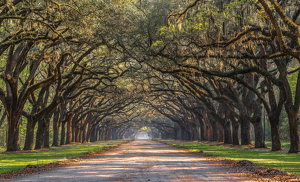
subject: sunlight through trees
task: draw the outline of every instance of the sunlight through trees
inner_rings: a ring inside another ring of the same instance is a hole
[[[299,131],[300,83],[300,3],[296,0],[125,0],[121,1],[103,0],[81,1],[77,0],[67,1],[58,0],[52,1],[39,0],[33,1],[12,0],[0,2],[0,144],[8,151],[29,150],[74,143],[85,143],[106,140],[126,138],[155,138],[183,140],[217,141],[235,145],[249,145],[254,141],[255,148],[266,148],[265,140],[272,140],[272,151],[282,150],[281,140],[289,140],[290,146],[289,153],[298,153],[300,149]]]

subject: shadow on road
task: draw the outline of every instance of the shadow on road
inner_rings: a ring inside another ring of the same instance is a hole
[[[130,143],[122,145],[118,148],[115,149],[108,154],[96,157],[84,162],[80,162],[69,166],[21,178],[13,179],[13,181],[61,181],[65,182],[68,181],[72,182],[83,181],[192,181],[253,181],[245,177],[241,177],[236,173],[215,163],[206,161],[205,158],[192,156],[186,153],[182,150],[173,148],[157,142],[149,140],[137,140]]]

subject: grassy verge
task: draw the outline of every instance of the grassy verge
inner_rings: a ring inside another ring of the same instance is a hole
[[[243,149],[236,149],[228,147],[223,145],[213,146],[209,144],[198,142],[181,142],[179,143],[175,141],[167,141],[168,143],[179,147],[183,147],[191,149],[195,151],[202,151],[208,154],[217,156],[237,161],[242,160],[248,160],[253,162],[254,164],[271,168],[277,168],[283,171],[295,174],[295,175],[300,176],[300,154],[287,154],[283,152],[271,152],[270,149],[265,150],[261,151],[257,151],[256,149],[251,149],[247,148]],[[289,143],[283,143],[283,147],[288,147]]]
[[[58,161],[62,161],[72,157],[80,156],[86,153],[91,153],[105,148],[119,144],[124,142],[126,140],[113,140],[109,141],[102,141],[86,144],[69,145],[56,147],[52,147],[48,150],[28,153],[10,153],[8,154],[4,153],[0,154],[0,174],[3,173],[22,169],[28,165],[38,165],[50,163]]]
[[[285,141],[281,141],[281,145],[283,149],[282,153],[283,151],[283,153],[287,153],[290,148],[290,142]],[[268,148],[270,148],[271,151],[272,143],[271,141],[270,141],[266,141],[265,143]],[[255,143],[253,140],[253,145]]]

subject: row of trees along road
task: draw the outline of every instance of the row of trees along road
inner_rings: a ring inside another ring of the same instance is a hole
[[[73,142],[85,142],[136,136],[141,132],[156,137],[192,140],[210,140],[239,145],[251,144],[251,126],[254,130],[255,148],[265,148],[262,120],[263,111],[266,111],[271,130],[272,151],[282,150],[279,129],[283,109],[287,115],[291,147],[289,153],[300,152],[298,115],[300,103],[300,76],[299,72],[300,54],[300,3],[295,0],[209,0],[172,0],[76,1],[28,1],[16,0],[8,2],[3,1],[0,6],[1,44],[0,48],[1,58],[0,66],[1,78],[0,84],[1,116],[0,125],[7,122],[7,151],[20,150],[19,139],[21,117],[25,117],[27,123],[24,150],[37,149],[50,146],[50,132],[53,146],[69,144]],[[239,128],[242,135],[239,139]]]
[[[2,103],[3,114],[7,122],[7,151],[15,151],[20,150],[19,141],[19,128],[21,115],[27,119],[26,136],[24,150],[33,150],[35,126],[38,122],[38,127],[35,148],[49,147],[49,123],[53,115],[53,130],[54,135],[53,145],[58,145],[58,129],[61,124],[61,144],[70,143],[70,128],[74,125],[81,130],[81,141],[88,141],[90,132],[101,119],[127,107],[135,101],[131,93],[117,87],[113,81],[128,71],[118,54],[111,50],[114,46],[114,26],[118,26],[120,12],[109,4],[99,1],[21,1],[17,0],[9,2],[1,1],[1,46],[0,50],[1,56],[1,78],[0,99]],[[67,130],[66,137],[64,131],[65,123],[67,123]],[[114,12],[116,16],[109,16]],[[85,129],[88,125],[87,132]]]
[[[299,151],[298,115],[300,102],[299,55],[299,18],[300,10],[298,1],[229,1],[205,1],[197,0],[178,13],[170,13],[167,18],[162,18],[161,13],[165,11],[162,1],[155,14],[150,11],[138,23],[146,26],[123,36],[119,44],[128,55],[135,61],[138,66],[143,67],[146,71],[148,83],[148,92],[164,92],[169,94],[186,109],[192,112],[199,117],[205,112],[209,114],[208,118],[220,124],[224,131],[224,142],[238,144],[237,133],[240,124],[242,136],[241,144],[251,144],[249,131],[251,122],[255,130],[255,147],[265,147],[262,133],[262,110],[265,109],[271,126],[272,144],[272,151],[281,150],[281,144],[279,134],[279,117],[284,107],[288,116],[291,147],[289,153],[295,153]],[[160,27],[163,20],[169,25]]]

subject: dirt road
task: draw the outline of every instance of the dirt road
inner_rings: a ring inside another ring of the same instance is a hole
[[[185,150],[178,149],[156,142],[149,140],[137,140],[124,145],[114,149],[107,154],[92,158],[88,161],[80,162],[56,169],[43,172],[25,177],[11,179],[8,181],[29,182],[36,182],[41,181],[50,182],[70,182],[81,182],[85,181],[89,182],[96,181],[178,181],[187,181],[191,182],[202,181],[255,181],[246,177],[242,177],[237,173],[231,171],[227,168],[222,167],[212,162],[206,161],[202,158],[187,154]]]

